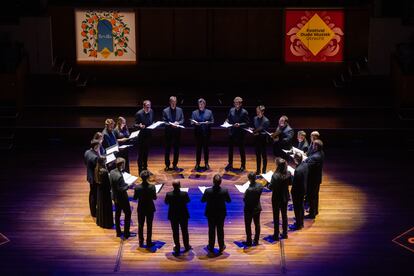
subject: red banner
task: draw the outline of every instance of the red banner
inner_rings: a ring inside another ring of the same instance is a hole
[[[285,62],[339,62],[343,61],[344,36],[344,10],[317,10],[295,9],[285,11]]]

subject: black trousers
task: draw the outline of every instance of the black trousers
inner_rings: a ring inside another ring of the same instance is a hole
[[[233,163],[233,150],[234,146],[238,146],[240,154],[241,162],[241,167],[245,167],[246,165],[246,159],[245,148],[244,135],[231,135],[229,136],[228,155],[228,164],[232,165]]]
[[[138,212],[138,229],[139,243],[142,244],[144,240],[144,235],[143,230],[145,221],[146,221],[147,227],[147,238],[146,240],[148,245],[152,243],[152,229],[154,214],[153,212],[148,213]]]
[[[259,241],[261,228],[260,223],[260,212],[255,212],[257,213],[251,212],[244,212],[245,227],[246,235],[247,238],[246,239],[247,243],[251,243],[252,241],[252,237],[251,224],[253,220],[255,227],[255,232],[254,241],[257,242]]]
[[[170,220],[172,230],[173,234],[173,238],[175,246],[179,251],[180,247],[179,230],[180,226],[181,227],[181,231],[182,233],[184,246],[185,248],[189,248],[190,246],[189,242],[188,223],[188,218],[184,218],[186,219],[174,219]]]
[[[97,186],[98,184],[94,182],[95,183],[90,184],[89,201],[90,212],[92,217],[96,217],[97,209]]]
[[[115,209],[116,207],[115,214],[115,218],[116,230],[117,234],[121,234],[120,219],[122,210],[124,213],[124,233],[125,235],[129,235],[130,231],[131,211],[127,193],[125,191],[125,194],[120,195],[118,199],[115,202]]]
[[[117,157],[121,157],[125,159],[125,171],[129,173],[130,173],[129,156],[129,152],[128,148],[124,148],[126,149],[121,149],[117,155]]]
[[[147,170],[148,166],[148,160],[149,148],[150,144],[151,136],[147,136],[139,138],[137,143],[138,157],[137,161],[138,165],[138,169],[139,173],[144,170]]]
[[[308,183],[308,187],[309,193],[308,191],[309,209],[309,214],[310,216],[314,216],[318,215],[319,197],[320,184],[322,183],[310,181]]]
[[[256,171],[259,172],[266,173],[267,165],[267,156],[266,143],[267,143],[266,139],[266,135],[262,135],[260,134],[256,136],[255,137],[255,142],[254,142],[256,158],[256,163],[257,167]],[[263,159],[263,167],[261,172],[261,163]]]
[[[180,140],[181,133],[180,129],[174,129],[168,126],[165,130],[165,164],[168,168],[170,165],[170,157],[171,147],[173,147],[173,166],[177,166],[179,158],[179,154]]]
[[[287,212],[288,202],[281,202],[273,201],[272,204],[273,212],[274,232],[274,236],[278,236],[279,234],[279,213],[281,213],[282,219],[282,224],[283,234],[287,234],[288,230],[288,219]]]
[[[299,226],[303,226],[304,224],[304,194],[300,193],[301,194],[292,193],[292,200],[293,204],[296,223]]]
[[[217,239],[219,247],[220,248],[224,248],[225,245],[224,240],[224,226],[225,216],[220,216],[216,217],[208,217],[209,238],[208,245],[210,248],[214,248],[216,232],[217,232]]]
[[[208,135],[204,135],[200,134],[202,135],[197,135],[195,136],[196,140],[196,165],[200,165],[201,159],[201,155],[203,151],[205,164],[208,164],[209,162],[209,146],[210,136]]]

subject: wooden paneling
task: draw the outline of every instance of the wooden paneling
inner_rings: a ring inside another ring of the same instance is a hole
[[[178,59],[202,59],[207,58],[207,9],[174,9],[174,57]]]
[[[148,8],[150,9],[141,9],[139,12],[139,17],[140,19],[138,24],[139,28],[140,54],[141,59],[169,59],[173,57],[173,28],[174,14],[172,9],[163,8],[157,9]]]
[[[247,9],[217,9],[213,11],[213,35],[212,33],[213,48],[212,52],[215,59],[247,59],[247,47],[248,35],[247,31],[248,22]]]

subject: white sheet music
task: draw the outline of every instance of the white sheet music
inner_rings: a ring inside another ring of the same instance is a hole
[[[163,187],[164,186],[163,182],[162,184],[156,184],[155,187],[156,189],[156,193],[159,193]]]
[[[123,172],[122,174],[125,182],[126,184],[131,185],[135,183],[135,181],[139,178],[137,177],[132,175],[126,172]]]
[[[207,188],[211,188],[207,186],[200,186],[198,187],[200,191],[204,194],[204,193]]]
[[[289,165],[288,166],[287,170],[291,173],[292,177],[294,175],[295,169]]]
[[[190,119],[191,122],[201,124],[209,124],[210,122],[209,121],[199,122],[192,119]]]
[[[146,128],[150,129],[154,129],[163,124],[165,123],[162,121],[158,121],[156,122]]]
[[[272,134],[271,133],[265,130],[266,134],[268,134],[271,138]]]
[[[119,148],[117,144],[112,146],[111,146],[105,149],[107,155],[112,154],[110,153],[114,153],[119,151]]]
[[[118,149],[123,149],[133,146],[131,145],[123,145],[118,147],[120,148]]]
[[[244,193],[245,193],[245,192],[248,188],[250,184],[250,181],[247,181],[245,184],[241,185],[239,185],[235,184],[235,186],[238,190],[239,192]]]
[[[167,124],[181,128],[185,129],[183,128],[186,128],[184,126],[177,123],[170,122]]]
[[[268,182],[270,182],[273,175],[273,171],[268,171],[267,173],[263,174],[260,175]]]
[[[221,127],[226,128],[232,127],[233,125],[228,123],[226,120],[221,126]]]
[[[187,192],[189,192],[189,188],[180,188],[180,191],[185,192],[189,193]]]
[[[253,134],[253,130],[249,128],[243,128],[244,130],[252,134]]]
[[[114,161],[115,161],[116,158],[114,154],[112,153],[106,156],[106,164],[108,164]]]
[[[140,130],[139,130],[132,132],[129,137],[129,139],[131,139],[137,137],[138,137],[138,136],[140,132]]]

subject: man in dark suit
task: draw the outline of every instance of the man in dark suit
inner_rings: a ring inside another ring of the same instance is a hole
[[[257,116],[254,117],[253,122],[253,127],[254,140],[256,159],[256,164],[257,166],[256,173],[258,176],[261,172],[266,174],[267,164],[267,151],[266,147],[268,136],[267,132],[270,124],[268,118],[264,116],[265,108],[263,105],[256,107],[256,112]],[[261,171],[261,163],[263,159],[263,166]]]
[[[307,164],[302,162],[303,158],[301,153],[297,152],[294,156],[294,162],[296,163],[296,167],[292,183],[291,191],[294,210],[295,217],[296,221],[292,228],[296,230],[301,230],[304,226],[304,198],[306,190],[308,177],[308,169]]]
[[[168,218],[170,221],[173,233],[174,245],[175,243],[174,251],[175,255],[179,255],[180,253],[179,227],[181,227],[185,252],[191,250],[191,247],[189,243],[188,225],[189,213],[187,205],[190,201],[190,199],[187,192],[180,191],[180,180],[174,180],[172,184],[173,186],[173,191],[167,193],[165,198],[165,202],[169,207],[168,214]]]
[[[240,97],[236,97],[234,100],[234,107],[230,109],[226,121],[230,124],[232,124],[229,131],[228,161],[228,165],[225,167],[226,171],[233,169],[233,149],[235,145],[239,148],[241,163],[240,171],[244,171],[246,166],[245,141],[244,142],[245,132],[244,128],[248,127],[249,123],[248,111],[242,108],[242,103],[243,99]]]
[[[294,135],[294,131],[290,126],[288,122],[288,117],[284,115],[280,117],[277,129],[276,130],[272,135],[272,136],[274,140],[273,148],[274,156],[276,157],[280,157],[286,160],[289,160],[289,155],[288,155],[282,150],[290,150],[292,147],[293,139]]]
[[[89,202],[90,212],[92,217],[96,217],[97,199],[97,183],[95,177],[95,168],[97,164],[98,159],[100,155],[99,153],[100,141],[98,140],[92,140],[91,143],[91,148],[86,151],[84,155],[84,162],[86,166],[87,170],[87,180],[90,186],[89,198]]]
[[[262,210],[260,199],[263,190],[263,186],[256,182],[256,177],[255,173],[250,172],[248,176],[250,183],[248,188],[245,192],[244,197],[244,213],[246,236],[246,245],[251,247],[252,243],[252,235],[251,226],[252,220],[254,221],[255,229],[254,244],[257,245],[259,244],[260,230],[260,214]]]
[[[309,146],[308,142],[306,138],[306,132],[302,130],[301,130],[297,132],[297,141],[295,145],[294,146],[300,150],[301,150],[305,153],[307,153]]]
[[[115,203],[116,210],[115,214],[116,234],[119,238],[121,235],[120,218],[122,210],[125,216],[124,223],[124,238],[127,239],[130,237],[130,232],[131,210],[127,192],[128,186],[125,182],[122,173],[125,167],[125,160],[122,158],[116,158],[116,168],[111,171],[109,176],[111,187],[112,193],[112,197]]]
[[[229,203],[232,201],[229,195],[228,190],[220,187],[222,179],[220,175],[216,174],[213,178],[213,187],[206,189],[202,197],[201,202],[206,202],[205,216],[206,216],[208,220],[209,234],[209,240],[207,248],[210,252],[214,252],[215,238],[216,232],[217,230],[217,238],[219,246],[219,251],[222,252],[224,251],[226,247],[224,241],[224,224],[225,218],[227,214],[226,209],[226,202]]]
[[[154,123],[154,113],[151,107],[151,103],[148,99],[143,102],[143,108],[135,114],[135,125],[140,131],[136,141],[137,146],[138,150],[138,157],[137,161],[138,165],[138,172],[140,173],[144,170],[148,170],[148,157],[151,138],[152,134],[150,129],[146,128]]]
[[[154,216],[155,208],[154,202],[157,198],[155,186],[151,184],[149,184],[148,179],[150,175],[149,171],[145,170],[141,172],[140,176],[142,180],[141,184],[135,187],[134,199],[138,201],[137,213],[138,217],[138,226],[139,246],[143,247],[144,240],[144,236],[143,231],[145,220],[147,224],[147,248],[153,247],[152,238],[152,225]]]
[[[163,120],[166,124],[165,129],[165,167],[165,171],[170,170],[170,157],[171,145],[173,148],[173,170],[179,170],[178,166],[177,168],[179,157],[179,151],[181,132],[181,128],[178,126],[184,124],[184,117],[182,109],[179,107],[177,107],[177,99],[175,96],[171,96],[169,100],[170,106],[163,110]]]
[[[313,151],[313,145],[314,141],[320,139],[320,133],[317,131],[312,131],[310,137],[311,143],[310,143],[307,151],[306,154],[308,156],[312,155]]]
[[[200,170],[201,155],[203,150],[203,154],[204,152],[205,169],[208,170],[210,169],[209,164],[209,145],[211,133],[211,126],[214,122],[213,114],[211,110],[205,108],[206,106],[206,102],[202,97],[198,101],[198,109],[192,112],[191,123],[194,127],[194,131],[196,142],[196,161],[195,170]]]
[[[305,216],[305,218],[314,219],[318,215],[319,195],[320,185],[322,181],[322,174],[324,158],[323,146],[323,142],[318,139],[313,141],[312,150],[312,154],[304,161],[308,166],[308,192],[307,194],[309,198],[309,204],[310,208],[309,211],[309,215]]]

